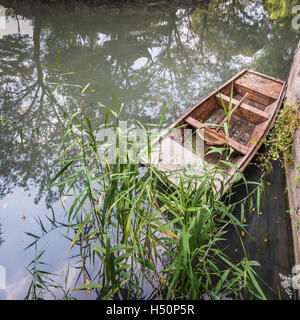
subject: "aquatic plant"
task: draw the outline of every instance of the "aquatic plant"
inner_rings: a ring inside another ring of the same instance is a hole
[[[120,115],[125,105],[118,106],[114,95],[114,108],[100,106],[105,112],[105,121],[102,128],[114,128],[117,137],[114,151],[115,162],[110,162],[108,156],[111,146],[99,140],[90,118],[85,115],[82,101],[86,87],[81,90],[80,98],[72,98],[78,104],[78,112],[65,116],[67,122],[65,134],[58,148],[60,170],[56,171],[50,183],[49,188],[59,187],[66,221],[59,224],[55,217],[48,217],[52,224],[52,228],[65,226],[70,240],[69,250],[76,250],[80,263],[78,285],[63,290],[69,294],[82,290],[88,294],[95,293],[99,299],[149,299],[155,297],[162,299],[266,299],[257,281],[257,275],[254,269],[259,264],[245,258],[235,265],[221,247],[228,225],[246,233],[243,207],[253,193],[261,189],[259,183],[253,192],[236,203],[231,203],[232,189],[225,193],[224,176],[228,175],[226,170],[229,166],[237,171],[233,181],[248,185],[242,173],[227,160],[230,155],[226,147],[226,158],[222,157],[222,166],[209,165],[203,174],[181,175],[179,187],[175,188],[168,180],[168,173],[160,172],[150,161],[145,168],[141,168],[138,163],[123,160],[132,160],[132,150],[140,150],[141,144],[132,135],[132,126],[124,131],[120,125]],[[36,280],[39,280],[36,257],[29,270],[35,280],[31,285],[27,297],[38,298]],[[144,151],[151,159],[151,130],[138,122],[135,127],[143,130],[147,141]],[[42,236],[33,235],[35,245],[47,232],[41,221],[38,221],[42,228]],[[232,213],[236,206],[241,206],[241,217],[236,217]],[[125,152],[120,151],[125,140],[129,147]],[[41,288],[45,291],[49,282],[43,281]],[[90,275],[91,268],[97,271],[95,276]],[[211,151],[223,153],[219,147]],[[216,183],[221,187],[216,189]]]
[[[291,165],[293,161],[292,149],[293,139],[293,135],[294,131],[299,127],[298,102],[294,105],[289,105],[284,101],[284,106],[280,111],[271,130],[266,138],[263,142],[267,149],[265,153],[259,155],[260,167],[264,169],[268,172],[272,171],[272,161],[280,161],[281,165],[284,166],[284,164]]]

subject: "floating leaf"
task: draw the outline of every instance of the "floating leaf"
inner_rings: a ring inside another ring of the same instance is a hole
[[[61,202],[63,207],[65,207],[66,197],[64,197]]]
[[[85,291],[87,294],[91,294],[92,292],[92,290],[89,286]],[[86,277],[84,280],[85,285],[90,286],[90,282]]]

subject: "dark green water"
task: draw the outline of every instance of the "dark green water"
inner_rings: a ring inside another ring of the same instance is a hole
[[[41,192],[52,174],[53,164],[56,158],[51,146],[60,142],[65,126],[63,111],[75,112],[79,108],[65,96],[78,96],[80,91],[76,87],[64,85],[54,92],[55,99],[48,97],[61,77],[65,84],[90,85],[86,91],[84,109],[93,121],[94,128],[104,122],[104,114],[99,107],[100,102],[112,106],[114,91],[119,103],[125,104],[122,120],[158,123],[165,105],[169,101],[164,123],[170,123],[201,98],[244,68],[249,68],[286,80],[291,59],[300,36],[291,28],[290,16],[275,20],[271,19],[278,10],[280,1],[237,1],[172,1],[168,2],[138,1],[95,1],[91,4],[87,2],[7,1],[0,0],[0,5],[6,8],[6,29],[0,31],[0,103],[1,117],[16,122],[15,129],[0,126],[0,264],[7,269],[7,290],[0,290],[0,299],[22,299],[28,286],[28,278],[24,268],[32,259],[33,249],[22,251],[32,241],[23,232],[40,233],[39,227],[33,219],[54,212],[58,217],[64,214],[56,191]],[[249,233],[244,239],[250,257],[262,263],[261,275],[274,291],[267,289],[269,298],[275,298],[279,282],[278,273],[289,275],[291,268],[290,249],[284,179],[283,171],[277,166],[273,175],[267,178],[270,184],[265,196],[261,216],[253,214],[248,217]],[[42,241],[48,249],[45,258],[52,266],[52,271],[62,275],[67,265],[67,250],[69,242],[56,232],[51,232]],[[249,167],[246,172],[247,179],[256,180],[261,173],[254,167]],[[237,253],[238,244],[234,238],[228,242],[233,255]],[[22,132],[23,148],[21,143],[20,132]],[[71,278],[76,279],[75,270]]]
[[[268,299],[290,299],[286,292],[281,286],[281,280],[279,273],[285,275],[290,275],[293,264],[293,260],[292,241],[290,233],[290,225],[289,214],[287,213],[288,207],[285,173],[278,163],[273,163],[273,173],[266,175],[263,179],[265,186],[259,209],[257,206],[256,197],[253,198],[253,208],[245,207],[245,214],[246,222],[248,226],[245,235],[240,237],[242,230],[228,230],[226,237],[227,241],[223,244],[226,246],[227,253],[237,263],[243,258],[246,252],[248,258],[259,262],[261,266],[256,270],[260,279],[259,282]],[[245,172],[245,178],[249,181],[258,181],[261,177],[261,172],[255,165],[255,157],[252,163]],[[232,200],[236,201],[246,196],[246,192],[245,188],[238,187]],[[235,216],[240,217],[240,207],[235,208]],[[253,190],[254,186],[249,186],[249,191]],[[242,238],[243,246],[241,243]]]

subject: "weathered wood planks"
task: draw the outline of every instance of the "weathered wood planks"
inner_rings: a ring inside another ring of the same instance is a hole
[[[169,179],[173,184],[178,185],[180,180],[185,178],[190,175],[196,175],[201,177],[205,174],[204,167],[204,162],[201,156],[197,156],[191,151],[181,145],[174,140],[166,136],[160,140],[153,145],[151,155],[151,160],[144,158],[143,163],[148,166],[153,165],[158,169],[166,173]]]
[[[234,114],[241,105],[247,96],[248,94],[247,92],[242,98],[242,99],[238,101],[235,105],[234,104],[232,109],[231,107],[231,110],[229,114],[230,114],[230,118],[232,114]],[[220,124],[220,127],[217,128],[216,131],[219,131],[224,124],[229,121],[229,117],[227,115]],[[229,110],[227,107],[227,111]]]
[[[233,113],[255,124],[259,124],[260,123],[268,120],[269,119],[269,115],[265,112],[249,105],[242,103]],[[223,94],[222,94],[215,95],[221,106],[221,98],[224,103],[225,107],[227,108],[230,102],[230,97],[227,96]],[[232,98],[232,105],[235,106],[240,102],[238,100]]]
[[[246,73],[242,75],[242,76],[235,80],[235,85],[236,84],[243,87],[261,94],[267,97],[270,97],[276,100],[278,97],[280,93],[282,86],[282,82],[279,82],[258,74],[253,72],[246,72]]]
[[[213,145],[228,145],[238,152],[244,155],[248,153],[248,148],[245,147],[239,143],[229,137],[227,138],[223,135],[220,134],[215,131],[208,128],[204,127],[204,140]],[[186,123],[187,123],[196,129],[203,127],[203,124],[196,120],[191,117],[188,117],[185,119]]]

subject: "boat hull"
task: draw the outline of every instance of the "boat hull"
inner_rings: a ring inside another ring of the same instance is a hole
[[[234,164],[227,171],[227,177],[223,179],[223,189],[227,190],[233,181],[237,171],[244,171],[257,152],[275,120],[283,101],[286,88],[286,82],[248,69],[245,69],[195,104],[170,125],[161,137],[153,143],[154,156],[155,160],[154,164],[157,169],[166,173],[170,182],[176,186],[186,174],[187,168],[195,168],[194,173],[198,172],[199,176],[205,174],[205,170],[200,169],[210,164],[216,166],[221,165],[223,159],[218,152],[206,153],[213,147],[223,147],[231,150],[230,155],[226,160]],[[202,140],[202,148],[198,149],[197,140],[200,136]],[[185,143],[188,136],[190,143]],[[216,188],[220,188],[221,182]],[[150,165],[145,162],[143,164]]]

